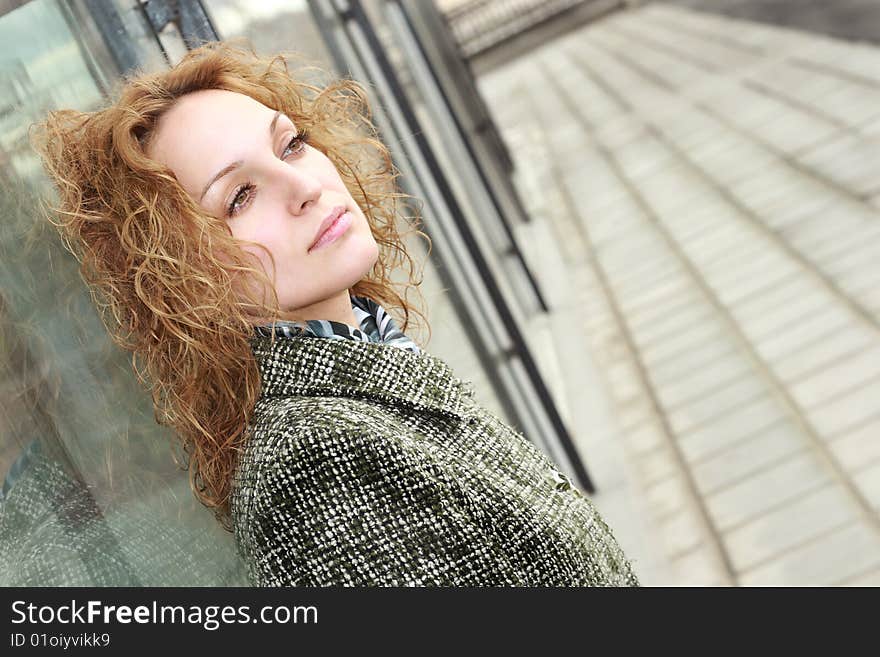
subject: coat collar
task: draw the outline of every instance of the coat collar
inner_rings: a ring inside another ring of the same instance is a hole
[[[458,419],[467,418],[473,411],[471,382],[458,379],[444,361],[425,352],[415,353],[387,344],[346,340],[334,340],[311,337],[275,337],[274,344],[270,337],[256,336],[251,339],[251,345],[259,367],[263,397],[308,396],[337,397],[356,397],[451,416]]]

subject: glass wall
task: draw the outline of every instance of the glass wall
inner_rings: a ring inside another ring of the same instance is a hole
[[[33,0],[0,16],[0,73],[5,91],[0,116],[0,380],[0,585],[183,585],[244,584],[243,572],[233,550],[232,538],[190,492],[187,473],[176,467],[170,433],[155,423],[149,395],[136,384],[127,355],[111,343],[80,278],[77,263],[63,247],[54,229],[41,219],[41,200],[52,202],[52,193],[28,141],[28,127],[52,108],[90,109],[99,105],[127,66],[148,69],[167,65],[165,50],[134,2],[100,3]]]

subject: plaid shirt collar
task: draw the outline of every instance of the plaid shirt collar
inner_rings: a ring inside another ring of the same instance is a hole
[[[344,323],[331,320],[309,320],[302,322],[280,321],[275,323],[275,333],[284,337],[320,337],[335,340],[350,340],[392,345],[417,354],[422,351],[415,343],[402,333],[392,318],[381,305],[366,297],[350,296],[354,315],[359,324],[359,329]],[[272,337],[272,324],[255,327],[255,334],[260,337]]]

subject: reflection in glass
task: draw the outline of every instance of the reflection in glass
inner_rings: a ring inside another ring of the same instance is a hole
[[[151,400],[133,376],[128,356],[111,343],[78,272],[78,263],[68,254],[53,227],[42,219],[42,203],[52,203],[54,198],[28,140],[28,127],[52,108],[93,109],[102,103],[109,81],[119,79],[119,54],[129,47],[141,67],[153,67],[165,59],[147,25],[134,23],[142,16],[133,2],[99,3],[102,20],[112,19],[122,32],[101,31],[83,3],[34,0],[0,16],[0,41],[7,45],[0,55],[0,75],[6,91],[0,101],[0,585],[237,585],[246,583],[231,538],[193,497],[186,473],[175,465],[173,436],[154,421]],[[106,41],[108,33],[126,45]]]

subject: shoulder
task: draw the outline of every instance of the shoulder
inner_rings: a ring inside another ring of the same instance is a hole
[[[261,402],[255,410],[249,426],[250,433],[241,455],[238,467],[238,478],[244,477],[261,479],[284,464],[293,465],[301,463],[304,458],[314,457],[334,446],[338,446],[362,435],[381,437],[396,423],[382,408],[364,401],[343,397],[286,397]]]
[[[367,464],[374,465],[382,461],[387,467],[394,462],[416,460],[415,455],[410,454],[413,436],[394,414],[369,401],[342,397],[287,397],[260,404],[252,418],[249,437],[241,452],[233,482],[233,505],[241,512],[255,512],[269,489],[288,488],[294,484],[311,487],[329,482],[338,473],[347,472],[351,477],[364,472]]]

